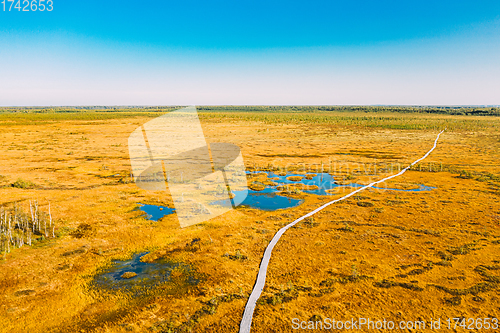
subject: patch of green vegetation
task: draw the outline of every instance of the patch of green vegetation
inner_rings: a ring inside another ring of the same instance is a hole
[[[74,230],[73,228],[66,226],[65,226],[58,228],[58,231],[56,233],[56,237],[61,237],[66,235],[70,233]]]
[[[420,114],[435,114],[458,115],[481,115],[500,116],[500,108],[494,107],[486,107],[438,106],[437,107],[431,106],[354,106],[198,106],[197,109],[201,112],[243,112],[292,113],[304,113],[309,114],[331,112],[347,113],[352,112],[377,113],[382,114],[390,112],[392,113],[409,114],[413,113]]]
[[[476,250],[475,246],[477,245],[475,244],[464,244],[464,245],[456,247],[450,247],[447,251],[453,255],[465,255],[470,253],[471,251]]]
[[[359,274],[356,266],[354,264],[351,268],[353,272],[349,275],[345,274],[335,274],[336,278],[329,278],[320,282],[320,286],[323,287],[331,287],[336,283],[344,284],[361,282],[361,281],[374,279],[373,277]]]
[[[408,201],[400,200],[387,200],[387,201],[386,205],[390,206],[406,204],[406,203],[410,203]]]
[[[302,222],[302,224],[306,227],[310,228],[318,226],[320,224],[317,222],[315,222],[314,217],[311,217]]]
[[[454,296],[456,297],[446,298],[444,299],[444,303],[451,305],[452,305],[456,306],[461,304],[461,297],[459,296]]]
[[[449,277],[446,279],[454,281],[457,280],[465,281],[466,279],[466,277],[464,276],[451,276],[453,277]]]
[[[452,263],[451,262],[446,260],[442,260],[442,261],[435,263],[435,265],[447,267],[452,267]]]
[[[461,289],[455,288],[450,288],[443,286],[432,284],[428,285],[434,287],[454,296],[461,296],[470,294],[475,295],[493,290],[498,290],[500,282],[500,277],[490,274],[489,271],[494,270],[500,270],[500,266],[479,265],[473,270],[478,273],[483,277],[484,281],[476,284],[468,288]]]
[[[448,261],[448,262],[453,260],[456,258],[454,257],[453,256],[442,251],[439,251],[437,254],[437,256],[441,258],[444,261]]]
[[[25,125],[37,125],[55,122],[66,121],[89,121],[104,120],[119,119],[143,117],[157,117],[162,113],[168,110],[162,110],[157,112],[145,111],[147,110],[142,111],[131,109],[128,110],[124,109],[123,110],[111,111],[88,111],[48,112],[44,113],[38,112],[20,112],[0,113],[0,126]]]
[[[257,303],[262,305],[266,304],[275,305],[286,303],[298,298],[301,292],[307,292],[309,296],[315,297],[319,297],[323,295],[334,291],[334,288],[322,288],[317,292],[313,292],[313,288],[309,286],[295,286],[289,282],[289,288],[285,289],[282,288],[279,292],[274,293],[270,295],[264,295],[259,299]]]
[[[85,238],[90,237],[96,234],[96,231],[94,227],[90,224],[86,223],[81,223],[77,228],[77,229],[71,232],[70,235],[75,238]]]
[[[500,270],[500,266],[494,265],[495,266],[479,265],[473,270],[475,271],[481,275],[487,281],[493,283],[500,283],[500,277],[489,274],[489,272],[487,271],[494,270]]]
[[[276,305],[289,302],[295,299],[299,296],[299,293],[297,289],[286,289],[285,291],[275,294],[268,296],[263,296],[259,299],[258,304],[265,304]]]
[[[68,256],[72,256],[78,254],[82,254],[86,253],[86,249],[84,248],[80,248],[78,249],[67,251],[61,254],[61,256],[66,257]]]
[[[24,180],[20,178],[15,181],[15,182],[11,184],[12,187],[22,189],[31,189],[36,187],[36,184],[32,183],[34,182]]]
[[[224,257],[226,257],[232,260],[245,260],[249,258],[245,255],[241,254],[241,253],[238,249],[234,255],[232,254],[225,253],[223,256]]]
[[[322,288],[320,289],[316,292],[312,292],[308,293],[308,296],[315,297],[320,297],[326,294],[327,294],[331,293],[335,291],[335,288],[331,287],[329,288]]]
[[[463,170],[458,170],[450,168],[449,171],[456,174],[458,173],[458,178],[465,179],[470,179],[481,182],[486,182],[500,193],[500,176],[493,174],[489,172],[478,172]]]
[[[391,281],[384,279],[384,280],[377,282],[372,283],[375,287],[386,288],[398,287],[398,286],[403,288],[415,291],[423,291],[424,289],[416,284],[412,283],[401,282]]]
[[[378,128],[413,130],[434,130],[446,127],[449,131],[458,130],[471,130],[497,127],[498,123],[487,118],[458,119],[446,115],[492,116],[500,116],[500,108],[484,107],[414,107],[372,106],[197,106],[201,120],[228,120],[259,121],[268,124],[295,124],[312,123],[330,125],[341,125],[345,127]],[[29,125],[58,121],[73,120],[89,121],[141,117],[156,117],[160,114],[181,108],[183,106],[119,107],[92,106],[92,107],[9,107],[0,108],[0,126],[4,126],[24,124]],[[442,116],[429,116],[429,114]]]
[[[261,182],[255,181],[251,183],[250,182],[249,189],[250,189],[254,191],[261,191],[265,189],[266,187],[266,185]]]
[[[379,109],[370,107],[263,107],[199,107],[201,120],[234,120],[263,122],[265,124],[305,124],[312,123],[320,125],[339,125],[349,128],[381,128],[407,130],[436,130],[445,128],[449,131],[469,131],[489,128],[494,129],[498,126],[498,122],[490,117],[482,119],[477,118],[467,119],[446,116],[447,111],[441,112],[427,112],[443,114],[443,116],[429,116],[425,111],[409,108],[398,109],[383,107]],[[481,113],[470,113],[464,109],[456,114],[487,115],[497,115],[497,108]]]
[[[444,287],[446,286],[434,285],[429,285],[455,296],[459,296],[471,294],[475,295],[482,292],[485,292],[496,289],[498,288],[497,284],[493,283],[485,282],[481,282],[471,287],[463,289],[452,288]]]
[[[404,274],[397,275],[397,277],[404,278],[414,275],[419,275],[424,273],[433,269],[433,264],[434,263],[430,262],[428,264],[424,266],[420,264],[416,264],[415,266],[420,266],[420,268],[417,268],[410,271]]]
[[[27,289],[25,290],[19,290],[14,293],[14,296],[18,297],[21,296],[28,296],[33,295],[37,292],[35,290]]]
[[[345,223],[344,227],[339,228],[336,230],[347,232],[354,232],[354,228],[347,223]]]
[[[464,179],[473,179],[474,177],[471,172],[470,172],[466,170],[461,170],[459,176],[457,177]]]

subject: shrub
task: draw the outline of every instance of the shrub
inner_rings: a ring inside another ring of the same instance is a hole
[[[92,225],[85,223],[81,223],[77,228],[77,229],[72,232],[71,231],[71,236],[75,238],[80,238],[89,237],[95,235],[96,231],[94,227]]]
[[[20,178],[10,185],[13,187],[23,189],[27,189],[34,188],[36,185],[33,183],[29,181],[26,181]]]

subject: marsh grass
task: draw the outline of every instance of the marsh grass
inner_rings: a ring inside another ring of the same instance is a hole
[[[201,120],[205,120],[222,119],[228,121],[233,120],[261,122],[265,124],[272,124],[276,125],[283,124],[310,124],[359,128],[380,128],[402,130],[438,130],[446,128],[449,131],[467,131],[493,129],[497,128],[500,124],[500,118],[494,117],[453,116],[449,115],[434,115],[413,113],[403,114],[386,112],[382,113],[338,112],[304,113],[306,112],[282,113],[264,113],[251,112],[243,113],[239,112],[229,113],[203,113],[203,109],[200,114]]]
[[[221,257],[226,257],[232,260],[238,261],[241,260],[247,260],[248,258],[247,256],[242,254],[239,249],[233,254],[226,253]]]
[[[96,234],[96,230],[94,226],[90,224],[86,223],[82,223],[78,225],[77,229],[71,232],[70,235],[75,238],[81,238],[94,236]]]
[[[416,291],[422,291],[425,289],[413,283],[403,282],[392,281],[390,280],[384,279],[384,280],[372,283],[375,287],[384,288],[402,287],[402,288],[411,290]]]
[[[471,116],[463,116],[450,115],[445,112],[418,112],[422,109],[409,109],[402,112],[397,108],[369,108],[362,111],[358,108],[340,110],[334,107],[323,110],[308,107],[282,108],[275,110],[271,107],[246,108],[244,113],[240,107],[222,107],[216,108],[198,107],[201,120],[232,120],[255,121],[263,122],[267,124],[302,124],[309,123],[325,125],[339,125],[349,127],[397,129],[408,130],[436,130],[446,128],[451,131],[459,130],[464,131],[492,129],[500,125],[500,119],[495,117],[473,116],[475,114],[490,116],[500,115],[500,111],[470,112]],[[128,108],[98,109],[94,110],[70,108],[48,109],[28,109],[4,108],[0,109],[0,126],[19,125],[32,125],[71,120],[89,121],[145,117],[157,117],[163,113],[177,109],[179,107],[153,107],[151,108]],[[468,112],[465,110],[454,112],[459,115]]]
[[[137,202],[157,202],[156,196],[141,191],[128,182],[109,183],[97,191],[89,187],[106,183],[105,178],[118,173],[128,180],[127,137],[137,124],[162,114],[154,111],[109,112],[88,110],[79,112],[16,115],[0,114],[0,121],[6,141],[5,150],[8,163],[17,163],[23,168],[37,167],[37,179],[26,173],[3,173],[6,177],[3,189],[8,201],[47,190],[39,179],[52,177],[51,198],[61,206],[59,224],[66,223],[55,233],[68,235],[62,239],[32,242],[38,249],[16,251],[3,262],[3,287],[7,308],[27,309],[1,315],[4,331],[61,332],[98,331],[122,332],[129,329],[125,322],[145,330],[188,332],[206,331],[228,332],[240,318],[246,296],[240,290],[250,291],[255,281],[255,270],[277,224],[282,222],[263,213],[244,208],[210,222],[180,230],[171,219],[157,222],[147,221],[132,211]],[[456,163],[457,170],[468,169],[469,163],[479,165],[471,173],[487,170],[469,149],[477,141],[467,142],[465,135],[455,133],[444,138],[430,167],[426,160],[421,166],[422,173],[410,172],[405,175],[414,183],[443,185],[444,181],[456,182],[456,191],[424,193],[417,193],[415,197],[425,196],[429,205],[442,199],[453,201],[446,207],[453,215],[444,210],[406,216],[405,211],[416,206],[413,195],[374,194],[365,199],[357,197],[301,224],[301,228],[288,231],[286,235],[306,234],[279,245],[284,250],[276,253],[270,268],[269,284],[274,285],[288,281],[319,281],[333,277],[332,285],[311,287],[290,286],[272,291],[264,307],[279,311],[289,296],[299,293],[297,300],[284,305],[291,313],[307,302],[319,301],[308,297],[324,297],[320,303],[333,304],[338,296],[327,294],[337,288],[342,295],[345,290],[360,288],[364,294],[360,302],[382,295],[394,296],[390,302],[382,303],[374,315],[395,310],[387,303],[399,304],[404,295],[398,285],[390,291],[372,287],[372,282],[395,275],[394,266],[413,263],[405,254],[420,253],[426,258],[441,250],[454,261],[435,258],[435,270],[408,276],[409,281],[417,276],[423,281],[434,282],[469,266],[473,262],[496,255],[499,246],[494,244],[467,255],[452,255],[446,250],[470,242],[470,235],[440,223],[444,219],[469,220],[477,215],[452,207],[461,201],[485,200],[486,193],[471,194],[463,184],[471,185],[474,180],[456,178],[441,171],[441,161],[446,172]],[[283,163],[317,165],[311,171],[322,171],[321,160],[331,156],[340,164],[370,163],[377,165],[375,173],[383,171],[385,162],[394,164],[386,172],[393,172],[408,165],[397,138],[414,142],[419,151],[409,149],[408,154],[417,154],[426,149],[435,128],[446,124],[451,132],[469,128],[489,132],[498,131],[500,119],[491,117],[455,116],[412,113],[367,113],[356,111],[325,110],[318,114],[300,109],[283,114],[266,115],[271,109],[255,108],[255,112],[242,113],[236,110],[218,118],[219,109],[199,113],[206,134],[221,140],[229,137],[242,147],[242,154],[255,168],[284,172]],[[162,252],[180,244],[179,249],[168,254],[181,258],[208,275],[204,295],[186,295],[182,288],[186,274],[175,271],[176,284],[155,289],[146,297],[92,290],[87,293],[81,291],[102,263],[154,245]],[[322,270],[306,264],[309,257],[326,263],[344,261],[345,285],[338,280],[342,276],[320,276]],[[305,208],[318,206],[322,202],[314,196],[306,196],[305,206],[294,210],[294,216],[279,215],[288,220],[300,216]],[[19,177],[40,183],[38,188],[23,190],[9,185]],[[478,282],[493,284],[498,275],[489,269],[483,281],[476,281],[469,285],[453,285],[448,287],[468,288]],[[439,311],[442,306],[434,307],[432,300],[440,291],[427,288],[422,294],[433,311]],[[410,128],[429,128],[432,132],[408,130],[378,131],[382,128],[405,125],[406,119]],[[46,151],[42,139],[50,140],[57,127],[59,143],[54,142],[55,151]],[[359,255],[369,261],[369,266],[360,262],[354,273],[349,259]],[[98,230],[97,236],[85,235],[86,229],[77,226],[86,222]],[[417,315],[418,306],[402,306],[408,316]],[[380,210],[377,206],[383,207],[383,213],[369,222],[363,217]],[[360,273],[376,276],[374,281],[356,281]],[[239,288],[240,292],[232,305],[223,302]],[[363,237],[377,245],[376,252],[359,241]],[[360,208],[355,205],[363,201],[375,202],[374,208]],[[375,137],[382,139],[364,150],[359,147]],[[480,311],[494,311],[488,296]],[[306,144],[303,150],[290,149],[298,139]],[[255,318],[256,332],[263,326],[262,313]],[[360,176],[351,168],[333,174]],[[28,155],[32,148],[39,152],[24,164],[23,155]],[[422,240],[432,240],[436,249],[422,247]],[[401,287],[410,289],[418,283],[402,281]],[[286,271],[293,271],[293,277],[274,278]],[[485,187],[495,179],[490,177],[476,186]],[[474,136],[482,148],[490,142]],[[346,228],[356,232],[337,232],[347,220]],[[158,304],[159,312],[150,312],[148,306]],[[182,314],[181,320],[170,320],[177,311]],[[496,213],[500,210],[491,195],[491,203]],[[346,140],[344,146],[334,146],[338,139]],[[324,146],[334,147],[326,154],[320,149]],[[244,232],[253,224],[259,231]],[[224,297],[219,290],[232,286]],[[109,251],[115,248],[122,248],[120,255]],[[365,236],[366,227],[377,231]],[[227,251],[236,259],[221,257]],[[477,214],[478,224],[487,215]],[[12,296],[18,291],[22,294],[26,290],[27,296]],[[81,176],[82,186],[72,180]],[[397,261],[391,260],[396,253],[402,257]],[[467,281],[479,272],[469,272]],[[301,136],[296,129],[310,131]],[[46,288],[38,285],[50,280]],[[343,221],[336,226],[328,222]],[[408,235],[409,241],[397,236]],[[77,165],[77,170],[64,171]],[[86,252],[82,252],[85,244],[89,245]],[[424,268],[415,266],[407,271]],[[356,141],[361,136],[368,141]],[[192,243],[198,237],[204,241]],[[263,135],[256,132],[265,128]],[[286,311],[282,318],[288,320]]]
[[[15,182],[11,184],[12,187],[22,189],[32,189],[36,187],[36,184],[30,181],[24,180],[20,178],[15,181]]]
[[[360,274],[356,265],[351,265],[351,274],[337,274],[339,273],[334,274],[336,277],[326,279],[320,282],[319,285],[321,287],[325,287],[329,288],[333,287],[335,283],[340,283],[338,284],[344,285],[352,283],[356,283],[367,280],[373,280],[375,277]]]
[[[347,232],[354,232],[354,228],[347,223],[346,224],[345,222],[344,227],[339,228],[336,230]]]
[[[15,126],[38,125],[42,125],[50,123],[57,123],[62,121],[100,121],[118,119],[145,117],[150,117],[152,118],[157,117],[162,114],[150,112],[131,112],[124,111],[120,112],[78,112],[56,113],[0,113],[0,126]],[[85,141],[85,136],[81,138]],[[95,124],[91,122],[90,125]]]
[[[236,106],[218,107],[203,107],[198,107],[200,119],[207,120],[228,121],[232,120],[255,121],[263,122],[267,124],[301,124],[310,123],[324,125],[339,125],[347,127],[399,129],[402,130],[436,130],[446,128],[451,131],[459,130],[464,131],[494,129],[500,124],[500,118],[490,116],[500,116],[499,108],[447,108],[387,107],[260,107],[240,107]],[[144,107],[106,108],[0,108],[0,126],[19,125],[30,125],[71,120],[91,121],[140,117],[156,117],[160,114],[174,110],[180,107]]]

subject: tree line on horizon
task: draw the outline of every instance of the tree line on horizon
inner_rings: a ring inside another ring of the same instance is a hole
[[[494,106],[265,106],[251,105],[253,106],[235,105],[228,105],[226,106],[197,106],[197,110],[203,112],[269,112],[273,113],[286,112],[303,112],[307,113],[332,111],[339,112],[353,112],[384,113],[388,112],[403,113],[438,114],[457,115],[488,116],[500,116],[500,107]],[[184,106],[86,106],[62,107],[0,107],[0,113],[71,113],[94,112],[169,112]]]
[[[407,113],[447,114],[450,115],[467,115],[490,116],[500,116],[500,107],[492,106],[199,106],[197,109],[204,112],[216,111],[223,112],[227,111],[246,112],[322,112],[326,111],[347,112],[363,112],[382,113],[386,112]]]

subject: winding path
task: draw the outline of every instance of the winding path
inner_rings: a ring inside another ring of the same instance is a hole
[[[348,198],[361,191],[388,180],[399,176],[403,174],[413,166],[428,157],[432,151],[436,148],[440,135],[445,131],[443,130],[438,134],[433,147],[424,156],[410,164],[410,165],[398,173],[362,187],[340,198],[329,202],[292,222],[282,228],[276,233],[267,247],[264,253],[259,270],[256,282],[246,305],[240,325],[239,333],[250,333],[253,315],[257,301],[260,297],[265,284],[267,271],[273,249],[283,234],[290,228],[306,218],[311,216],[322,210],[330,205]]]

